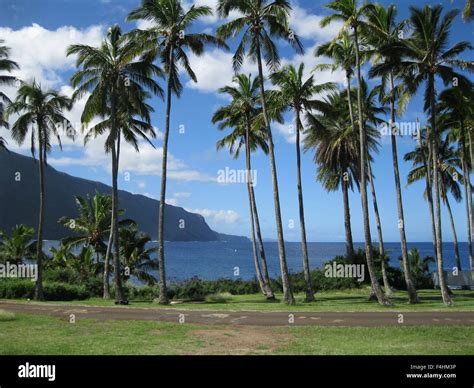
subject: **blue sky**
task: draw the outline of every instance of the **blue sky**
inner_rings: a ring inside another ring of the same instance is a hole
[[[228,101],[217,93],[218,88],[232,81],[231,57],[236,43],[230,40],[231,52],[210,48],[202,58],[191,57],[191,63],[198,75],[198,84],[193,84],[183,73],[183,83],[187,86],[180,100],[173,99],[170,145],[170,168],[167,199],[169,203],[203,214],[212,228],[221,232],[243,235],[249,235],[249,214],[246,188],[244,184],[223,185],[216,182],[219,169],[245,169],[244,160],[233,160],[225,150],[215,151],[215,143],[223,135],[210,121],[213,112]],[[139,0],[0,0],[0,37],[12,48],[11,57],[23,67],[16,75],[25,80],[34,78],[44,85],[59,89],[65,93],[72,93],[68,81],[74,70],[74,59],[65,57],[65,48],[72,43],[98,44],[111,24],[119,23],[125,31],[136,28],[137,24],[124,22],[128,12],[139,4]],[[315,179],[316,169],[312,159],[312,153],[303,155],[303,183],[308,241],[344,241],[342,192],[326,193]],[[314,47],[331,39],[338,29],[337,25],[322,29],[318,25],[320,18],[329,12],[323,7],[326,1],[301,0],[292,2],[293,8],[291,26],[302,38],[307,52],[302,56],[296,55],[286,43],[278,42],[283,64],[305,62],[308,72],[318,63],[327,63],[325,59],[315,59],[312,54]],[[299,240],[295,155],[295,145],[288,129],[292,119],[288,114],[286,125],[273,125],[285,237],[289,241]],[[155,198],[159,196],[161,153],[161,137],[155,141],[156,149],[143,145],[139,154],[128,148],[123,151],[119,188]],[[85,178],[110,183],[110,158],[104,154],[101,138],[83,147],[83,143],[66,141],[63,153],[55,147],[50,157],[51,164],[59,170]],[[398,241],[397,214],[391,154],[390,139],[386,136],[381,138],[381,147],[373,166],[385,241]],[[422,197],[423,183],[403,190],[408,241],[431,241],[428,208]],[[276,238],[269,160],[259,152],[253,155],[253,167],[257,172],[256,193],[264,237]],[[350,196],[354,241],[363,241],[360,198],[357,192]],[[408,136],[398,138],[402,186],[405,186],[409,165],[401,161],[401,156],[414,147],[414,141]],[[463,203],[452,204],[459,240],[466,241],[466,222]],[[466,24],[457,18],[452,32],[451,41],[473,40],[472,25]],[[414,122],[417,117],[424,121],[420,96],[415,96],[400,121]],[[153,123],[160,133],[164,123],[164,102],[155,98],[150,101],[156,111],[153,115]],[[212,32],[222,21],[213,16],[195,24],[195,31]],[[400,19],[407,17],[409,4],[420,6],[431,2],[423,0],[415,1],[397,1]],[[333,81],[342,84],[343,74],[336,72],[314,75],[317,82]],[[452,241],[447,213],[443,211],[443,233],[445,241]],[[79,121],[82,106],[80,102],[68,115],[73,122]],[[29,145],[17,146],[10,140],[10,149],[29,155]],[[443,1],[446,8],[463,7],[464,1]],[[257,68],[251,63],[244,63],[243,71],[254,74]],[[216,0],[197,0],[198,4],[214,5]],[[8,139],[8,133],[0,128],[0,135]],[[6,90],[10,97],[14,97],[14,90]],[[372,219],[373,235],[375,240],[375,225]]]

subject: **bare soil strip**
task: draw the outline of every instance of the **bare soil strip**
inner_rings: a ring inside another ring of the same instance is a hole
[[[181,310],[152,308],[106,307],[43,304],[39,303],[4,302],[3,300],[0,304],[0,309],[21,314],[35,314],[59,317],[69,320],[71,314],[75,315],[76,320],[83,318],[102,320],[152,320],[164,322],[201,324],[210,325],[261,326],[303,326],[307,325],[322,326],[346,326],[359,327],[437,325],[443,326],[450,325],[457,325],[474,326],[474,311],[468,312],[361,312],[290,312],[226,311]]]

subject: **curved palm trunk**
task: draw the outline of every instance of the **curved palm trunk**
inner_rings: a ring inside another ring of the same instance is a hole
[[[453,241],[455,253],[456,266],[460,272],[462,270],[461,265],[461,260],[459,251],[459,247],[455,225],[454,219],[448,197],[445,194],[444,199],[447,208],[450,219],[451,227],[453,235]]]
[[[45,192],[44,175],[44,159],[43,148],[44,148],[42,132],[39,123],[38,125],[39,158],[39,181],[40,185],[39,206],[39,215],[37,237],[37,249],[36,253],[37,261],[37,278],[35,286],[34,299],[37,300],[43,300],[44,298],[42,281],[43,263],[43,253],[42,249],[43,245],[43,235],[44,213]]]
[[[305,300],[308,302],[314,301],[314,293],[312,285],[307,246],[305,225],[304,212],[304,208],[301,173],[301,159],[300,140],[301,124],[298,110],[296,120],[296,148],[297,170],[297,186],[298,196],[299,212],[301,236],[301,240],[303,256],[303,262],[304,274],[306,289],[306,296]]]
[[[393,74],[390,74],[391,95],[390,99],[391,143],[393,167],[397,200],[398,221],[402,258],[402,263],[404,271],[405,282],[407,287],[408,297],[410,305],[419,303],[419,300],[411,271],[410,262],[408,258],[408,253],[405,228],[405,224],[402,194],[398,161],[397,142],[395,134],[392,132],[395,124],[395,98],[393,94],[395,88]]]
[[[371,167],[371,163],[369,160],[367,165],[368,169],[368,175],[371,188],[372,199],[375,216],[377,232],[379,244],[379,253],[381,264],[382,279],[383,281],[385,293],[386,296],[392,296],[392,291],[389,282],[386,269],[383,235],[380,216],[379,212],[377,199],[374,181],[372,172]]]
[[[354,250],[352,234],[351,227],[351,221],[350,208],[348,190],[348,182],[342,178],[343,206],[344,204],[344,220],[346,240],[346,254],[348,258],[352,261],[354,257]]]
[[[346,251],[347,255],[352,262],[354,255],[354,251],[352,235],[351,227],[350,214],[349,202],[348,189],[348,182],[344,178],[343,174],[342,185],[344,208],[345,231],[346,235]],[[349,72],[346,72],[347,88],[346,90],[347,94],[347,99],[350,119],[351,123],[351,127],[354,134],[356,133],[353,110],[352,106],[351,87],[351,77]]]
[[[159,210],[158,237],[158,252],[159,274],[160,278],[159,283],[160,292],[159,299],[159,304],[169,304],[169,300],[167,294],[164,249],[164,226],[165,208],[166,190],[167,168],[167,162],[168,146],[170,126],[171,100],[172,87],[171,72],[172,64],[174,60],[173,53],[173,47],[170,50],[170,61],[168,65],[168,80],[167,91],[166,114],[165,133],[164,131],[163,145],[161,186]]]
[[[257,251],[257,246],[255,234],[255,228],[254,213],[252,203],[252,195],[251,191],[252,187],[251,173],[250,154],[250,146],[249,142],[250,134],[250,125],[248,115],[246,118],[247,124],[245,134],[245,149],[247,180],[247,185],[249,201],[249,206],[251,222],[251,231],[252,247],[257,278],[262,293],[266,296],[266,289],[262,274]]]
[[[294,304],[295,301],[291,287],[288,268],[287,264],[281,216],[280,201],[279,194],[277,173],[274,146],[271,129],[267,111],[263,73],[262,62],[259,38],[257,37],[257,43],[256,47],[257,55],[257,63],[258,67],[261,96],[262,107],[265,124],[267,129],[269,150],[269,155],[272,179],[275,213],[279,252],[279,258],[282,278],[283,296],[285,304]]]
[[[432,144],[433,166],[433,185],[435,196],[435,214],[437,257],[437,263],[440,287],[443,301],[446,305],[451,305],[452,301],[447,288],[443,266],[442,243],[441,216],[440,193],[438,169],[438,138],[436,126],[435,87],[434,75],[430,74],[429,82],[430,88],[431,116],[431,129],[433,135],[431,139]]]
[[[261,231],[259,218],[256,201],[253,182],[250,182],[249,195],[250,193],[250,204],[252,208],[254,223],[255,221],[255,226],[256,236],[258,244],[258,248],[260,256],[261,263],[261,267],[266,298],[269,300],[274,300],[275,298],[273,291],[271,287],[271,282],[269,276],[264,245],[262,236]],[[251,170],[251,154],[249,151],[249,170]],[[250,179],[253,177],[250,175]]]
[[[251,200],[251,205],[253,209],[253,213],[255,222],[256,234],[261,263],[262,273],[264,282],[266,298],[269,300],[274,300],[275,298],[273,291],[271,287],[271,282],[269,277],[268,268],[265,251],[263,243],[263,239],[261,233],[259,218],[253,185],[252,184],[250,188]]]
[[[366,142],[366,137],[363,125],[362,109],[361,86],[361,81],[360,58],[357,27],[354,27],[354,33],[356,60],[356,66],[358,86],[357,92],[358,114],[359,133],[360,141],[360,189],[363,214],[365,245],[367,265],[372,285],[372,289],[379,303],[383,305],[390,305],[390,303],[385,297],[382,291],[375,272],[375,268],[373,260],[371,240],[370,226],[368,206],[366,174],[367,155]]]

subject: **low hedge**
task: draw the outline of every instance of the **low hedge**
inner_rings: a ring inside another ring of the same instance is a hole
[[[90,297],[84,286],[58,282],[44,282],[43,287],[44,296],[46,300],[55,301],[83,300]],[[0,298],[9,299],[32,299],[34,296],[35,282],[27,279],[0,279]]]

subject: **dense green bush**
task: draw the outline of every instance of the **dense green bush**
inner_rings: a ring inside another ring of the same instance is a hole
[[[35,283],[28,279],[17,279],[7,278],[0,280],[0,298],[9,299],[21,299],[32,298],[34,294]]]
[[[57,301],[80,300],[86,299],[90,296],[84,286],[58,282],[47,282],[45,281],[43,285],[44,296],[46,300]],[[25,299],[27,298],[32,299],[34,295],[35,282],[27,279],[2,279],[0,282],[0,298],[11,299]]]
[[[48,268],[44,271],[43,278],[45,282],[54,283],[59,283],[78,284],[83,286],[89,297],[101,297],[103,293],[103,281],[102,277],[94,276],[88,277],[83,281],[81,276],[75,269],[68,267],[58,267],[56,268]]]
[[[44,296],[46,300],[57,301],[82,300],[89,298],[90,296],[83,285],[77,285],[65,283],[55,282],[46,283],[45,281],[43,288]]]

